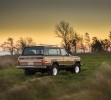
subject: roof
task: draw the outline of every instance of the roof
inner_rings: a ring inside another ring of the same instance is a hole
[[[52,47],[57,48],[61,48],[63,47],[59,47],[56,45],[37,45],[35,46],[26,46],[29,47]]]

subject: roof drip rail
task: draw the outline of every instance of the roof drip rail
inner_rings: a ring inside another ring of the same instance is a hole
[[[39,44],[36,46],[44,46],[55,47],[59,47],[57,45],[53,45],[45,44]]]

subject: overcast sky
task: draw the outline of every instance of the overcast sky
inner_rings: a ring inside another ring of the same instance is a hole
[[[0,33],[2,37],[1,42],[7,38],[9,36],[14,38],[17,39],[20,37],[25,36],[23,37],[29,36],[35,38],[33,39],[38,39],[40,43],[44,43],[42,39],[43,38],[45,39],[46,43],[50,43],[53,39],[54,43],[59,41],[53,36],[55,36],[54,32],[54,28],[56,24],[63,20],[70,23],[71,26],[73,26],[74,30],[78,32],[80,34],[82,34],[86,32],[90,32],[88,33],[92,35],[90,36],[95,36],[95,35],[101,38],[104,36],[107,36],[109,31],[111,31],[111,0],[0,0]],[[50,37],[50,41],[49,39]]]

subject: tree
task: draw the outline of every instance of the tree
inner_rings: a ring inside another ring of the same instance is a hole
[[[14,41],[14,39],[10,37],[9,37],[6,42],[5,41],[2,45],[1,43],[1,46],[4,51],[9,51],[12,56],[15,50]]]
[[[93,41],[91,47],[92,45],[92,52],[99,52],[103,50],[102,47],[102,45],[100,39],[99,41],[97,37],[93,37],[92,40]]]
[[[89,33],[86,32],[85,35],[85,42],[87,47],[88,45],[89,53],[90,51],[90,45],[91,47],[90,42],[90,38]]]
[[[74,32],[72,27],[70,27],[69,23],[65,22],[66,21],[61,21],[60,23],[55,26],[55,32],[57,37],[61,38],[65,48],[69,51],[70,51],[71,47],[70,49],[70,38],[71,34],[75,33]]]
[[[111,30],[109,34],[110,46],[110,53],[111,51]]]
[[[107,39],[103,39],[105,40],[101,40],[102,47],[104,51],[108,51],[108,49],[110,46],[110,41]]]
[[[31,37],[27,37],[25,38],[21,38],[17,41],[16,46],[16,52],[17,54],[21,54],[21,53],[24,48],[24,47],[28,46],[32,46],[36,44],[32,38]]]
[[[83,50],[84,52],[85,54],[86,46],[84,44],[84,40],[82,36],[79,38],[79,39],[81,52],[81,54]]]
[[[64,22],[66,21],[61,21],[60,23],[55,26],[55,32],[57,37],[61,38],[65,48],[66,48],[67,51],[70,51],[71,50],[71,46],[74,46],[75,47],[75,51],[76,53],[77,45],[79,39],[78,35],[69,24],[70,23]]]
[[[72,46],[73,48],[74,46],[74,51],[76,54],[77,50],[77,46],[79,42],[81,39],[77,33],[75,31],[72,35],[71,33],[71,38],[70,43]]]

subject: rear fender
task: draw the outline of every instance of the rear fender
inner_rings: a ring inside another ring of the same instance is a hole
[[[56,64],[58,67],[59,69],[59,62],[58,64],[57,60],[55,60],[51,62],[51,66],[52,68],[53,64]]]

